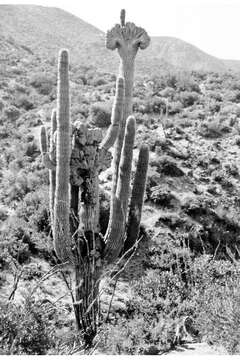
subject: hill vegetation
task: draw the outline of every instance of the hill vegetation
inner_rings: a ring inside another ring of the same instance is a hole
[[[1,21],[1,35],[0,123],[0,250],[0,354],[76,354],[93,353],[116,354],[160,354],[174,349],[177,345],[197,341],[205,341],[214,346],[222,346],[228,354],[240,354],[239,268],[240,246],[239,196],[240,190],[240,75],[228,72],[205,71],[184,72],[174,71],[177,61],[176,53],[169,44],[164,51],[158,48],[159,53],[172,53],[172,64],[157,69],[157,74],[146,73],[135,81],[133,97],[133,110],[137,123],[135,150],[144,143],[150,147],[150,161],[141,231],[142,239],[135,254],[117,280],[109,277],[102,284],[100,329],[92,349],[85,349],[81,336],[75,331],[69,272],[63,273],[53,248],[48,199],[48,171],[42,164],[38,139],[41,125],[50,126],[51,111],[56,105],[56,71],[55,50],[68,44],[60,41],[47,51],[49,32],[43,41],[42,29],[34,28],[33,15],[39,12],[38,21],[43,21],[43,14],[61,14],[70,27],[82,21],[59,10],[28,6],[0,6],[0,13],[18,13],[19,25],[23,13],[29,12],[26,23],[26,32],[21,36],[9,19],[9,33]],[[71,120],[94,124],[106,131],[108,126],[116,79],[112,72],[96,68],[97,62],[85,65],[73,61],[70,68]],[[109,196],[112,174],[110,168],[101,175],[101,231],[105,233],[109,210]],[[95,40],[99,30],[89,25],[91,30],[86,30],[89,47],[96,53]],[[40,32],[41,45],[35,45],[33,31]],[[161,45],[171,43],[172,39],[166,38]],[[27,36],[30,22],[33,32]],[[108,51],[101,49],[106,59]],[[78,55],[70,51],[72,59]],[[148,62],[146,49],[144,63]],[[190,326],[185,319],[190,319]],[[56,24],[51,27],[56,30]]]
[[[105,50],[105,34],[100,30],[69,13],[58,8],[45,7],[30,5],[0,5],[0,15],[1,19],[0,30],[0,42],[5,38],[5,43],[13,42],[30,50],[36,56],[51,60],[56,59],[56,55],[60,48],[68,48],[71,53],[71,60],[72,64],[80,64],[87,67],[90,64],[99,70],[114,73],[118,66],[118,60],[116,54]],[[231,69],[239,70],[240,66],[238,62],[227,61],[216,58],[205,53],[196,47],[181,40],[171,37],[162,37],[152,37],[152,41],[149,47],[144,53],[140,53],[137,62],[136,70],[138,75],[155,74],[160,74],[163,70],[208,71],[224,71],[230,68]]]

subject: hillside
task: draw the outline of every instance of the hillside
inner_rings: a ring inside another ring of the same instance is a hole
[[[116,92],[117,53],[105,49],[103,32],[62,10],[35,6],[0,6],[0,228],[0,355],[135,355],[216,354],[240,354],[240,163],[240,73],[225,71],[227,65],[238,69],[238,62],[217,59],[180,40],[167,37],[155,37],[146,51],[139,51],[137,63],[138,73],[145,76],[135,77],[132,98],[132,116],[127,122],[119,168],[116,195],[110,200],[116,172],[111,164],[111,156],[119,143],[119,138],[109,150],[122,118],[122,105],[126,106],[123,81],[119,79]],[[110,245],[118,258],[107,260],[108,249],[108,223],[112,234]],[[122,206],[128,186],[131,197],[128,217]],[[131,251],[123,252],[131,233],[136,241]],[[63,260],[58,250],[71,254],[71,265]],[[62,46],[70,49],[71,63],[67,51],[62,50],[57,64],[56,56]],[[70,172],[71,196],[68,203],[68,172]],[[198,69],[207,71],[179,72],[175,69]],[[131,75],[126,76],[125,89],[129,90]],[[55,187],[55,212],[50,211]],[[66,160],[71,147],[70,168]],[[141,215],[140,232],[135,226]],[[61,234],[69,228],[72,236]],[[53,111],[57,107],[56,119]],[[130,231],[133,224],[136,230]]]
[[[45,58],[46,56],[50,59],[56,56],[60,48],[69,48],[71,56],[71,62],[86,65],[90,64],[103,71],[116,72],[118,61],[116,53],[112,53],[105,48],[105,38],[104,33],[95,27],[85,22],[79,18],[67,12],[57,8],[28,5],[0,5],[0,41],[4,38],[6,43],[10,41],[32,50],[35,55],[39,55]],[[196,47],[179,39],[168,37],[153,37],[150,47],[142,54],[138,57],[136,69],[140,75],[160,73],[163,69],[168,71],[174,69],[183,70],[224,71],[230,68],[236,69],[236,62],[226,61],[221,60],[207,54]]]
[[[225,71],[225,65],[223,61],[206,53],[202,51],[196,47],[186,42],[176,38],[168,37],[152,37],[152,45],[150,49],[151,55],[155,57],[156,61],[158,58],[159,60],[166,59],[172,66],[186,70],[190,69],[197,71],[201,70],[204,71]]]

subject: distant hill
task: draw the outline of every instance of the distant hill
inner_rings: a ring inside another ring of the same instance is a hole
[[[152,43],[149,52],[150,52],[149,56],[154,56],[156,60],[158,59],[160,60],[165,59],[174,67],[186,70],[190,70],[219,71],[225,71],[225,65],[223,61],[206,53],[194,46],[186,42],[176,38],[170,37],[152,37]]]
[[[52,58],[56,56],[60,48],[69,48],[72,63],[77,63],[83,65],[92,65],[103,71],[116,72],[118,65],[118,58],[116,52],[111,52],[105,48],[105,37],[104,33],[95,27],[85,22],[79,18],[67,12],[57,8],[46,7],[30,5],[0,5],[0,50],[13,51],[22,53],[22,51],[32,52],[36,55]],[[196,47],[179,39],[168,37],[152,37],[152,41],[150,47],[143,52],[139,51],[136,69],[139,74],[151,74],[160,73],[162,69],[169,71],[175,69],[189,71],[189,70],[220,71],[224,71],[230,68],[236,70],[240,69],[240,63],[232,61],[222,60],[209,55]]]

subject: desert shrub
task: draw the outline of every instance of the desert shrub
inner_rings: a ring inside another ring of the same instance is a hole
[[[29,97],[29,96],[23,94],[18,96],[17,96],[12,104],[18,108],[22,108],[27,111],[32,109],[34,108],[34,104]]]
[[[20,200],[31,190],[29,186],[28,176],[26,174],[22,169],[17,175],[15,174],[10,172],[6,173],[6,177],[4,178],[5,186],[5,196],[6,200],[8,203],[15,200],[19,201]]]
[[[9,106],[5,108],[4,109],[4,113],[5,117],[11,121],[16,121],[19,117],[21,113],[20,112],[18,108],[12,105],[13,106]]]
[[[161,91],[160,94],[161,96],[165,98],[169,98],[172,99],[175,93],[175,90],[171,87],[167,87]]]
[[[178,177],[183,176],[184,174],[183,170],[179,167],[176,161],[171,157],[167,155],[162,155],[164,156],[158,156],[160,157],[151,160],[150,163],[151,166],[155,166],[160,174],[163,174],[167,176]]]
[[[230,91],[230,90],[226,92],[225,95],[225,100],[230,102],[237,103],[240,101],[240,91],[236,90],[234,91]]]
[[[83,119],[84,117],[86,120],[89,115],[89,110],[90,106],[86,104],[79,104],[74,106],[73,105],[72,111],[72,115],[75,120],[79,120],[79,118]]]
[[[195,80],[192,74],[185,72],[179,72],[176,76],[177,81],[175,86],[178,91],[195,91],[195,89],[198,93],[200,89],[199,88],[198,84]]]
[[[94,126],[102,128],[107,127],[110,125],[111,121],[111,109],[110,104],[100,103],[96,103],[92,105],[91,104],[90,113],[90,124]]]
[[[240,354],[240,316],[239,305],[240,297],[239,264],[235,265],[228,262],[214,262],[215,267],[209,269],[210,270],[210,279],[214,279],[213,283],[201,289],[201,297],[199,298],[197,323],[202,336],[206,341],[212,344],[223,346],[229,354]]]
[[[142,129],[139,129],[136,136],[136,142],[137,146],[139,146],[144,143],[148,145],[150,150],[153,151],[155,151],[156,147],[161,145],[161,140],[159,136],[156,132],[157,131],[150,131],[144,126],[143,125]]]
[[[219,117],[211,117],[204,121],[199,124],[199,128],[198,130],[201,135],[208,138],[214,138],[221,137],[223,134],[224,130],[226,127],[226,126],[221,120]]]
[[[230,85],[230,89],[233,90],[239,90],[240,92],[240,80],[238,79],[234,79],[236,80],[232,80],[229,85]]]
[[[126,310],[117,317],[112,325],[109,325],[101,346],[109,353],[120,354],[159,354],[163,351],[171,350],[177,343],[176,336],[177,325],[182,317],[193,313],[194,302],[191,298],[191,292],[187,285],[186,280],[183,275],[181,266],[178,262],[184,258],[190,261],[190,255],[187,250],[180,247],[168,244],[168,240],[161,241],[161,245],[156,243],[150,246],[148,256],[148,261],[145,265],[145,273],[140,279],[131,281],[131,289],[132,295],[126,304]]]
[[[156,320],[151,324],[145,320],[144,316],[139,315],[130,320],[122,319],[115,325],[109,325],[103,328],[104,335],[101,342],[100,347],[105,353],[113,355],[157,355],[174,347],[175,327],[174,321],[166,316],[164,317],[161,313]]]
[[[107,83],[107,81],[103,78],[99,77],[99,78],[94,79],[93,84],[93,86],[97,86],[106,85]]]
[[[50,226],[49,211],[48,209],[49,205],[48,192],[46,188],[42,188],[34,192],[29,193],[25,196],[23,200],[18,206],[16,210],[16,215],[20,218],[29,223],[30,226],[34,228],[38,232],[44,232],[49,235],[50,230]]]
[[[149,200],[150,200],[156,204],[164,208],[174,208],[179,202],[179,201],[176,197],[170,190],[169,188],[165,186],[159,185],[160,186],[156,186],[152,187],[148,193]]]
[[[189,117],[194,120],[201,119],[199,120],[203,120],[205,118],[205,114],[204,110],[200,110],[196,109],[190,112],[188,112]]]
[[[182,103],[183,107],[187,107],[191,106],[196,102],[198,101],[199,95],[198,93],[194,92],[184,91],[182,91],[176,95],[176,100],[178,100]]]
[[[14,259],[20,264],[27,262],[30,258],[31,253],[29,248],[30,238],[29,234],[26,227],[25,223],[15,220],[15,222],[11,224],[6,225],[0,236],[0,267],[3,268],[8,267],[9,263]]]
[[[38,92],[43,95],[49,95],[52,91],[54,89],[55,83],[53,77],[46,74],[36,74],[32,76],[29,82],[31,86],[32,86],[37,89]]]
[[[155,236],[148,251],[148,260],[145,264],[145,274],[139,279],[131,281],[131,288],[132,294],[126,305],[126,310],[122,312],[106,327],[100,348],[108,353],[115,354],[159,354],[163,351],[172,349],[180,342],[184,342],[185,333],[180,335],[180,339],[176,339],[176,331],[184,316],[190,316],[193,320],[194,328],[189,334],[193,340],[202,339],[216,345],[222,345],[231,354],[239,353],[239,323],[240,319],[239,312],[239,263],[214,259],[214,256],[204,255],[194,258],[186,245],[183,237],[172,239],[166,235]]]
[[[54,309],[49,303],[42,303],[31,298],[26,298],[23,305],[17,305],[11,302],[4,304],[0,304],[0,328],[1,340],[0,344],[1,354],[8,355],[42,355],[47,354],[50,349],[54,347],[55,341],[55,331],[53,323],[51,319],[56,311]]]
[[[233,114],[237,116],[240,116],[240,106],[237,104],[227,104],[221,108],[221,112],[220,113],[224,115],[228,115]]]
[[[134,100],[133,107],[133,111],[143,113],[141,114],[146,114],[155,113],[160,114],[162,110],[165,114],[166,110],[166,102],[163,98],[156,96],[152,96],[144,99],[135,98]]]
[[[223,99],[223,97],[221,93],[214,91],[209,91],[208,93],[208,97],[214,99],[216,101],[221,102]]]
[[[27,94],[29,94],[29,89],[24,85],[19,83],[15,83],[15,90],[20,93]]]
[[[133,110],[134,112],[138,112],[142,114],[147,114],[149,111],[150,110],[146,107],[145,102],[144,100],[137,98],[135,98],[133,102]]]
[[[169,104],[168,111],[169,115],[173,115],[177,114],[181,112],[183,108],[183,106],[181,102],[182,101],[171,101]]]

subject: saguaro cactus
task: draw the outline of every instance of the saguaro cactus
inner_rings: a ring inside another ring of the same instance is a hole
[[[115,261],[123,249],[128,249],[133,246],[138,237],[148,164],[148,149],[145,145],[140,150],[131,199],[129,216],[128,211],[129,199],[131,191],[130,187],[135,133],[135,118],[130,115],[134,65],[134,61],[138,48],[144,48],[149,44],[149,39],[145,31],[131,23],[125,23],[125,12],[121,11],[121,26],[117,25],[107,35],[107,46],[114,43],[117,48],[121,57],[121,72],[116,84],[116,93],[112,113],[111,124],[104,139],[100,130],[78,122],[71,126],[70,117],[69,84],[69,77],[68,73],[69,59],[68,53],[65,49],[60,52],[58,70],[58,90],[57,109],[53,112],[51,130],[50,149],[48,153],[46,130],[42,126],[41,133],[41,149],[43,161],[50,171],[50,209],[55,251],[61,261],[70,261],[75,271],[76,286],[74,308],[78,328],[84,330],[86,343],[90,344],[96,332],[99,311],[98,302],[98,295],[99,283],[104,268]],[[111,154],[109,150],[116,141],[114,156],[112,163],[113,173],[112,196],[111,200],[109,224],[105,237],[101,235],[99,225],[99,173],[109,167],[111,163]],[[117,40],[116,36],[120,37],[121,42]]]
[[[121,10],[120,19],[121,25],[117,24],[110,30],[107,32],[106,39],[106,47],[111,50],[117,49],[120,59],[119,75],[125,79],[125,93],[123,111],[123,115],[119,130],[119,132],[114,151],[113,170],[112,198],[111,205],[111,209],[110,213],[112,218],[114,204],[112,200],[116,198],[116,194],[118,183],[120,165],[120,161],[122,150],[127,117],[132,113],[132,97],[134,73],[135,59],[139,48],[143,50],[147,48],[150,42],[150,39],[147,33],[143,28],[135,26],[135,24],[130,22],[125,23],[125,18],[126,14],[125,10]],[[122,205],[124,213],[127,211],[128,199],[125,198]],[[128,189],[126,189],[126,194],[128,194]],[[112,222],[110,218],[109,226]],[[106,238],[107,242],[110,239]],[[125,241],[128,242],[128,237]],[[125,223],[123,227],[125,227]]]

